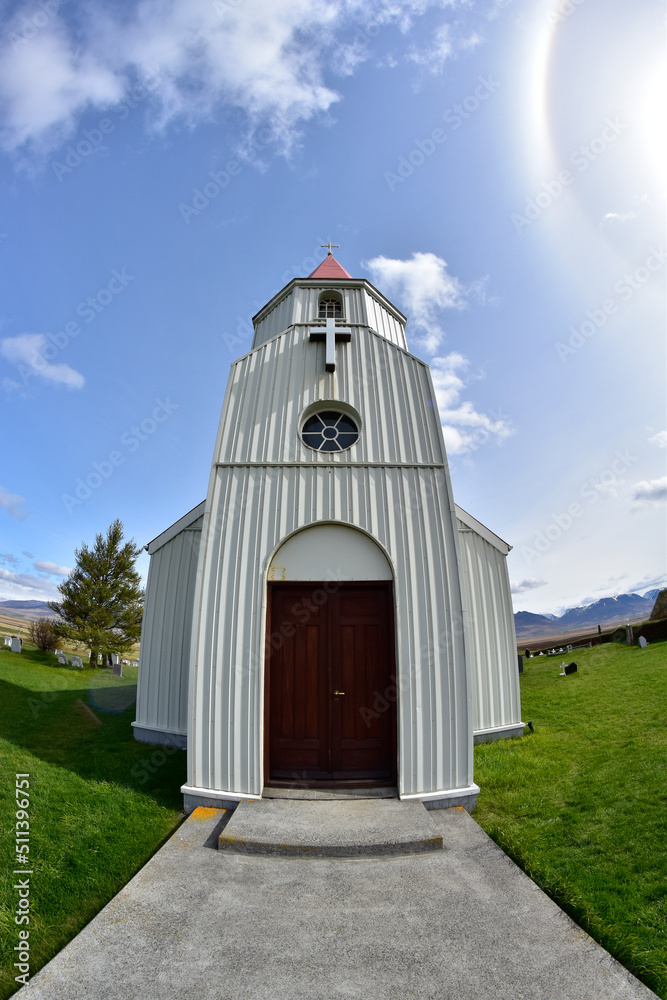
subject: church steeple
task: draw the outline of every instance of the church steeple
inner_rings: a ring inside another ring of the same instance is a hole
[[[353,328],[364,327],[406,350],[405,327],[406,317],[365,278],[354,278],[333,256],[334,243],[323,245],[328,252],[324,260],[306,277],[292,278],[253,318],[254,335],[252,350],[292,327],[296,329],[304,328],[305,335],[309,338],[312,325],[330,318]],[[335,336],[338,341],[343,330],[336,328]],[[332,364],[330,352],[326,364]],[[323,325],[320,332],[326,333]]]
[[[332,244],[328,244],[329,248],[327,256],[323,262],[307,277],[310,278],[319,278],[332,280],[345,279],[352,279],[352,275],[349,274],[335,258],[331,251]]]

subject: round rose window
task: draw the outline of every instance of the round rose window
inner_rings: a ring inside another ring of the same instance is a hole
[[[302,438],[305,444],[317,451],[324,452],[340,452],[355,444],[359,436],[359,430],[356,423],[348,414],[331,410],[325,410],[316,413],[309,417],[305,422],[302,429]]]

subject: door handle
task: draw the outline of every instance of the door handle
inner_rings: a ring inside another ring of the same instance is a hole
[[[334,690],[333,693],[334,696],[340,696],[345,695],[345,692],[336,690]]]

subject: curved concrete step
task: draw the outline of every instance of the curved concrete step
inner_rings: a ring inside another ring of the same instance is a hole
[[[337,858],[350,857],[377,857],[438,851],[443,849],[442,835],[421,802],[402,802],[397,799],[337,800],[263,799],[261,800],[242,800],[218,838],[218,850],[245,854],[258,854],[289,857]]]

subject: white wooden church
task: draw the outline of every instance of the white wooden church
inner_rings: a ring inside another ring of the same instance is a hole
[[[260,798],[266,786],[309,788],[395,786],[401,799],[420,798],[427,806],[474,805],[479,788],[473,781],[473,742],[523,733],[513,617],[506,560],[510,546],[454,503],[443,437],[429,366],[408,351],[404,315],[367,280],[351,278],[328,248],[327,258],[306,278],[293,280],[255,315],[252,350],[232,364],[216,442],[206,500],[153,540],[142,635],[135,738],[148,743],[188,747],[188,777],[183,789],[186,812],[198,805],[233,806],[243,798]]]

